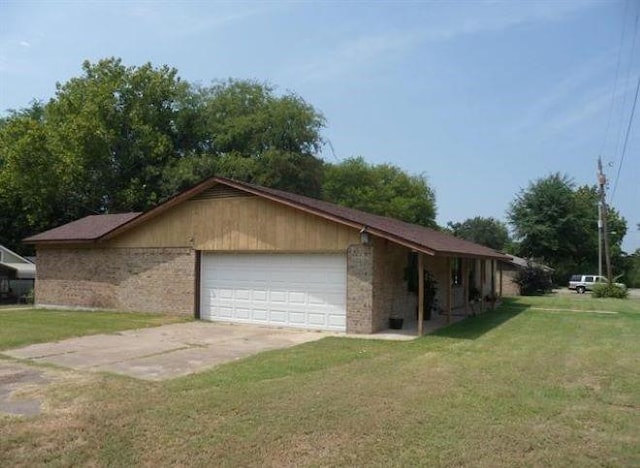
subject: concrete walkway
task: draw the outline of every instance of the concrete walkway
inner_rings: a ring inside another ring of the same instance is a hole
[[[114,334],[102,334],[68,339],[57,342],[32,345],[2,352],[6,356],[81,370],[112,372],[146,380],[157,381],[186,375],[208,369],[218,365],[264,351],[288,347],[322,338],[332,334],[325,332],[271,328],[258,326],[212,323],[198,321],[143,329],[125,331]]]

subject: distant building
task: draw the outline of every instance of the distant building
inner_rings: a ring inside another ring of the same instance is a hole
[[[34,284],[36,273],[36,265],[31,261],[26,258],[19,255],[4,246],[0,245],[0,303],[17,302],[20,297],[25,295],[34,288]]]
[[[554,270],[547,266],[534,261],[512,255],[511,261],[500,261],[500,267],[502,274],[501,278],[500,291],[502,296],[520,296],[520,288],[516,281],[518,272],[524,269],[529,265],[541,268],[545,271],[550,273]]]

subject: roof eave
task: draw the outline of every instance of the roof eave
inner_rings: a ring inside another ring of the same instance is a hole
[[[510,257],[505,256],[497,252],[494,254],[469,253],[461,251],[437,251],[436,254],[441,256],[452,257],[478,258],[481,259],[492,259],[496,260],[509,261]]]
[[[28,244],[38,245],[53,244],[92,244],[96,242],[96,239],[62,239],[58,240],[54,239],[50,239],[42,240],[27,238],[23,240],[23,243]]]

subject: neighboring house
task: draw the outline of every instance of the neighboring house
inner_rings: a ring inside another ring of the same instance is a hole
[[[38,267],[35,296],[37,304],[159,312],[193,315],[199,319],[364,333],[370,333],[385,329],[392,314],[416,320],[417,294],[407,290],[406,269],[418,257],[437,280],[440,307],[446,315],[456,308],[467,310],[470,286],[488,295],[496,293],[496,261],[510,258],[491,249],[430,229],[282,191],[214,177],[171,198],[147,212],[90,216],[25,239],[36,246]]]
[[[552,273],[553,269],[547,266],[534,261],[512,255],[511,254],[512,260],[500,261],[498,265],[500,274],[499,296],[520,296],[520,287],[517,283],[516,280],[518,273],[529,265],[541,268],[548,273]]]
[[[18,298],[25,295],[34,288],[34,282],[36,274],[36,267],[34,263],[5,247],[0,244],[0,303],[5,302],[17,302]]]

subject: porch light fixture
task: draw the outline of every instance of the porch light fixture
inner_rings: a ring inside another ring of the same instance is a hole
[[[360,231],[360,236],[361,244],[364,245],[369,245],[370,241],[369,234],[366,230],[366,228],[368,227],[364,226],[363,227]]]

